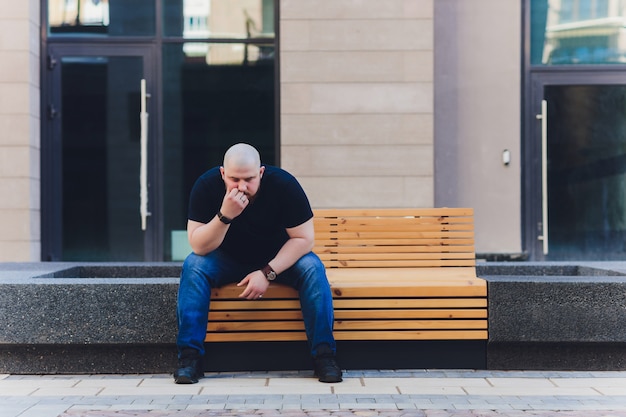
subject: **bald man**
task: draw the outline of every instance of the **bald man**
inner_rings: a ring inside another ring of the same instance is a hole
[[[277,167],[261,165],[259,152],[249,144],[239,143],[228,149],[224,156],[223,166],[210,169],[198,178],[191,191],[188,215],[188,238],[193,251],[184,262],[180,282],[177,307],[178,329],[177,343],[179,367],[173,374],[176,384],[196,383],[203,375],[202,364],[211,290],[229,283],[236,283],[242,290],[239,296],[244,299],[253,300],[262,298],[271,281],[288,285],[299,291],[305,328],[316,375],[321,382],[342,382],[342,372],[335,360],[336,344],[333,335],[334,316],[331,291],[322,262],[312,251],[314,243],[313,213],[307,197],[299,183],[291,174]]]

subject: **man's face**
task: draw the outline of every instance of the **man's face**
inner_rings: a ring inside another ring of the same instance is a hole
[[[264,167],[252,166],[240,166],[228,164],[220,168],[221,174],[226,186],[226,193],[229,193],[233,189],[237,189],[241,192],[245,193],[248,199],[253,199],[259,188],[262,175],[264,171]]]

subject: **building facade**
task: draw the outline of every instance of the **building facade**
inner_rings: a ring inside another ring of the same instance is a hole
[[[186,199],[195,176],[219,162],[224,150],[232,143],[246,140],[259,148],[265,163],[280,165],[298,177],[315,207],[474,207],[476,223],[476,252],[487,259],[623,259],[626,252],[622,151],[626,146],[622,125],[626,80],[622,58],[625,11],[621,0],[526,0],[507,2],[496,0],[136,0],[128,2],[99,0],[0,2],[0,180],[0,261],[171,261],[184,257]]]

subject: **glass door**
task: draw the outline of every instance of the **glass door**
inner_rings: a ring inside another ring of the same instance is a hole
[[[154,85],[151,47],[93,45],[88,48],[69,45],[58,45],[49,47],[46,102],[48,118],[47,142],[43,145],[43,188],[45,192],[42,203],[48,216],[43,225],[44,260],[83,261],[142,261],[155,259],[154,238],[156,234],[150,214],[154,206],[154,194],[151,190],[153,171],[150,165],[154,155],[154,119],[148,116],[154,106],[149,98]]]
[[[534,215],[529,234],[529,247],[532,259],[559,260],[626,260],[626,76],[617,72],[591,73],[579,71],[566,74],[542,73],[532,75],[532,114],[533,120],[532,136],[527,148],[529,174],[527,178],[527,193]]]

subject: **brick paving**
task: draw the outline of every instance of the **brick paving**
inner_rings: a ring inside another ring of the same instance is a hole
[[[399,371],[347,371],[341,384],[320,384],[310,372],[258,373],[223,373],[213,374],[192,385],[175,385],[170,375],[0,375],[0,417],[279,417],[523,417],[626,417],[626,372],[539,372],[448,370],[403,370]]]
[[[602,411],[586,410],[571,410],[567,411],[549,410],[418,410],[346,410],[264,410],[245,409],[241,410],[108,410],[70,410],[57,414],[43,414],[39,411],[35,413],[25,413],[24,416],[73,417],[626,417],[626,411],[620,410],[606,410]]]

